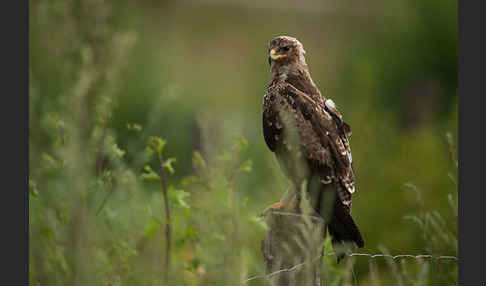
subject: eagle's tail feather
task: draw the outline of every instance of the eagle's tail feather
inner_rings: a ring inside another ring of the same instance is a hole
[[[337,199],[336,201],[332,218],[328,225],[329,234],[332,236],[333,247],[337,255],[338,259],[338,263],[343,258],[346,251],[347,244],[351,244],[351,248],[354,248],[354,243],[360,248],[364,247],[364,241],[358,227],[351,216],[351,215]]]

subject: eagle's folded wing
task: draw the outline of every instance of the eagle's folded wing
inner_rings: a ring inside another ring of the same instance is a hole
[[[286,85],[282,93],[292,97],[303,114],[312,124],[313,129],[320,140],[323,148],[327,149],[331,155],[332,159],[328,159],[319,163],[328,165],[332,170],[334,174],[333,179],[336,183],[337,191],[341,201],[349,212],[351,205],[351,195],[355,192],[354,173],[351,152],[348,137],[350,130],[349,126],[342,121],[342,116],[334,105],[329,108],[328,106],[319,106],[307,95],[291,85]]]

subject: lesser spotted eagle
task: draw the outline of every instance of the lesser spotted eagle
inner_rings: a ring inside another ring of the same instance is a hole
[[[302,45],[297,39],[286,36],[280,36],[271,40],[268,47],[271,78],[264,98],[263,111],[263,132],[265,141],[269,149],[274,152],[281,167],[294,186],[294,197],[300,198],[300,191],[305,184],[306,194],[312,207],[326,222],[334,247],[347,243],[355,244],[359,247],[364,247],[364,241],[357,225],[351,215],[352,195],[355,191],[355,178],[352,157],[348,138],[351,134],[350,126],[344,122],[341,114],[332,100],[323,96],[311,78],[304,56],[305,52]],[[265,211],[285,208],[285,199],[268,207]]]

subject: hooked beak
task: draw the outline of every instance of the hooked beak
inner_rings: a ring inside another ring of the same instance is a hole
[[[273,49],[271,50],[270,51],[268,60],[270,65],[273,60],[278,60],[276,59],[282,58],[287,56],[288,55],[284,54],[277,55],[275,50]]]
[[[282,58],[284,58],[288,55],[284,54],[279,55],[275,54],[278,53],[273,49],[269,51],[271,52],[270,53],[269,58],[272,60],[276,60]]]
[[[268,62],[270,66],[271,65],[273,58],[273,57],[275,54],[276,53],[274,49],[272,49],[269,54],[268,58]]]

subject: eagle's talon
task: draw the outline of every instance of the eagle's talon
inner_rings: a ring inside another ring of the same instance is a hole
[[[265,217],[269,212],[274,211],[279,211],[283,209],[285,207],[280,203],[282,202],[276,202],[266,207],[263,212],[261,216]]]

